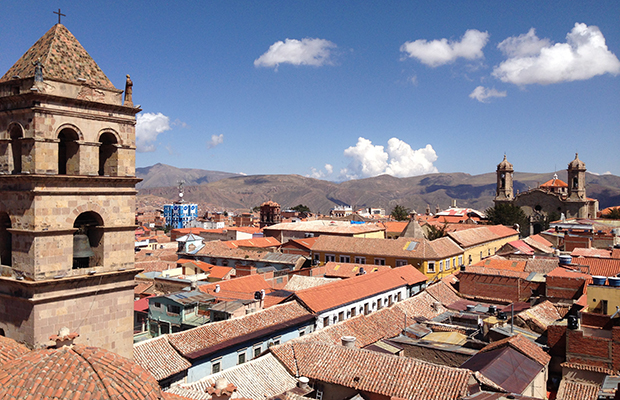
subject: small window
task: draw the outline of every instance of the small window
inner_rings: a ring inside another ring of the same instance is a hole
[[[397,266],[395,267],[399,267],[402,266],[407,265],[407,260],[396,260],[395,265]]]
[[[430,261],[429,260],[427,269],[428,273],[434,273],[435,271],[435,263]]]
[[[273,338],[272,342],[272,346],[275,346],[280,344],[281,342],[281,337],[279,336],[275,338]]]
[[[238,364],[242,364],[246,362],[246,357],[245,348],[242,352],[238,353]]]
[[[384,266],[385,264],[385,259],[383,258],[375,258],[374,261],[375,265],[380,265]]]
[[[459,265],[463,264],[463,256],[458,256],[458,263]]]
[[[300,328],[298,332],[299,332],[299,337],[304,336],[306,332],[305,328]]]
[[[325,257],[325,261],[328,262],[335,262],[335,255],[331,254],[326,254]]]
[[[344,311],[342,311],[338,313],[338,321],[340,322],[344,320]]]
[[[257,345],[253,350],[254,358],[255,358],[259,357],[262,352],[262,347],[261,345]]]
[[[442,259],[439,263],[439,270],[440,272],[443,271],[444,263]]]
[[[167,308],[168,313],[175,314],[179,314],[181,310],[179,306],[172,305],[168,305]]]
[[[161,303],[157,302],[154,303],[155,308],[161,308]]]
[[[355,259],[355,263],[358,264],[366,264],[366,258],[364,257],[360,257],[356,256]]]
[[[352,307],[350,311],[350,313],[351,317],[355,317],[356,315],[356,307]]]
[[[341,255],[340,257],[339,255],[339,262],[344,263],[350,263],[350,256],[345,256]]]
[[[383,300],[379,299],[377,301],[377,310],[380,310],[382,307],[382,301]]]
[[[323,327],[325,327],[329,326],[329,317],[324,317],[323,320]]]
[[[217,373],[221,371],[221,358],[220,360],[214,361],[212,361],[212,372],[210,373],[214,374]]]
[[[320,255],[319,253],[315,253],[314,256],[315,265],[316,263],[317,265],[320,261]]]
[[[401,293],[400,291],[397,295],[397,301],[400,302],[402,297]]]

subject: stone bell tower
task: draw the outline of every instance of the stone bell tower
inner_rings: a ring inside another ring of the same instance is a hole
[[[498,164],[496,172],[497,177],[496,194],[494,201],[497,205],[498,202],[510,202],[514,200],[513,185],[513,174],[514,172],[513,165],[508,161],[505,154],[503,161]]]
[[[127,75],[124,103],[122,90],[116,89],[75,37],[60,22],[42,36],[0,79],[0,333],[35,348],[49,344],[48,338],[65,325],[79,334],[78,343],[101,347],[132,358],[134,249],[135,178],[135,115],[140,111],[131,101],[132,83]]]
[[[568,171],[568,200],[573,201],[586,201],[585,175],[586,171],[586,164],[578,158],[578,154],[576,154],[575,159],[568,164],[567,173]]]

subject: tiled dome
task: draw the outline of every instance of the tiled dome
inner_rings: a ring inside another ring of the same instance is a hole
[[[155,378],[141,367],[129,360],[112,352],[100,348],[77,345],[29,351],[25,353],[19,346],[0,345],[0,361],[6,349],[14,354],[16,350],[22,354],[0,365],[0,399],[32,399],[36,398],[55,399],[151,399],[156,400],[165,398]],[[3,338],[1,343],[13,340]]]

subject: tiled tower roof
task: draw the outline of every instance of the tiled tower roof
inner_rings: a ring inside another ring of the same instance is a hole
[[[111,82],[88,53],[66,27],[61,24],[56,24],[44,35],[0,78],[0,82],[10,81],[15,76],[22,78],[34,77],[35,68],[33,62],[39,60],[43,66],[43,79],[55,79],[68,82],[79,83],[78,78],[85,79],[87,84],[106,89],[117,90]]]
[[[112,352],[99,348],[80,345],[66,347],[35,350],[0,365],[0,399],[27,399],[44,398],[55,399],[74,398],[109,399],[165,399],[155,378],[141,367],[129,360]]]

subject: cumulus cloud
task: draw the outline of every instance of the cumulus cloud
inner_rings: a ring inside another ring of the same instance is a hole
[[[400,51],[404,53],[409,57],[418,59],[422,63],[431,67],[436,67],[454,62],[457,58],[464,58],[469,60],[473,60],[485,57],[482,50],[488,42],[489,33],[471,29],[466,31],[460,41],[452,41],[445,38],[437,40],[428,41],[424,39],[419,39],[412,42],[406,42],[400,47]]]
[[[137,115],[136,130],[136,150],[139,152],[153,152],[156,148],[155,141],[160,133],[170,130],[170,122],[169,118],[161,113],[145,113]]]
[[[331,64],[331,49],[338,47],[328,40],[316,38],[305,38],[301,40],[287,38],[284,42],[280,41],[275,42],[267,51],[254,61],[255,67],[273,67],[278,68],[279,64],[288,63],[294,65],[301,65],[322,66],[327,64]]]
[[[224,142],[224,135],[222,134],[219,135],[213,135],[212,134],[211,139],[207,144],[207,148],[211,149]]]
[[[333,172],[333,166],[330,164],[324,164],[326,165],[324,167],[325,171],[319,170],[313,167],[311,167],[311,174],[307,175],[309,177],[317,179],[322,179],[332,174]]]
[[[397,138],[391,138],[388,142],[387,149],[380,145],[373,145],[370,140],[360,137],[356,145],[348,148],[344,151],[344,155],[352,159],[348,166],[341,170],[341,179],[356,179],[388,174],[398,177],[406,177],[439,172],[433,164],[437,159],[436,153],[430,144],[423,148],[414,151],[409,144]]]
[[[469,96],[470,98],[478,100],[479,102],[486,103],[489,98],[496,97],[507,97],[507,91],[498,91],[494,88],[486,88],[482,86],[477,86],[474,90]]]
[[[595,76],[607,73],[617,75],[620,71],[620,62],[616,56],[608,50],[604,37],[598,27],[580,23],[576,23],[572,30],[566,35],[566,43],[559,43],[553,44],[547,39],[538,39],[533,28],[526,34],[515,37],[511,37],[501,42],[498,47],[508,58],[493,70],[493,76],[503,81],[518,85],[537,84],[543,85],[564,82],[589,79]]]

